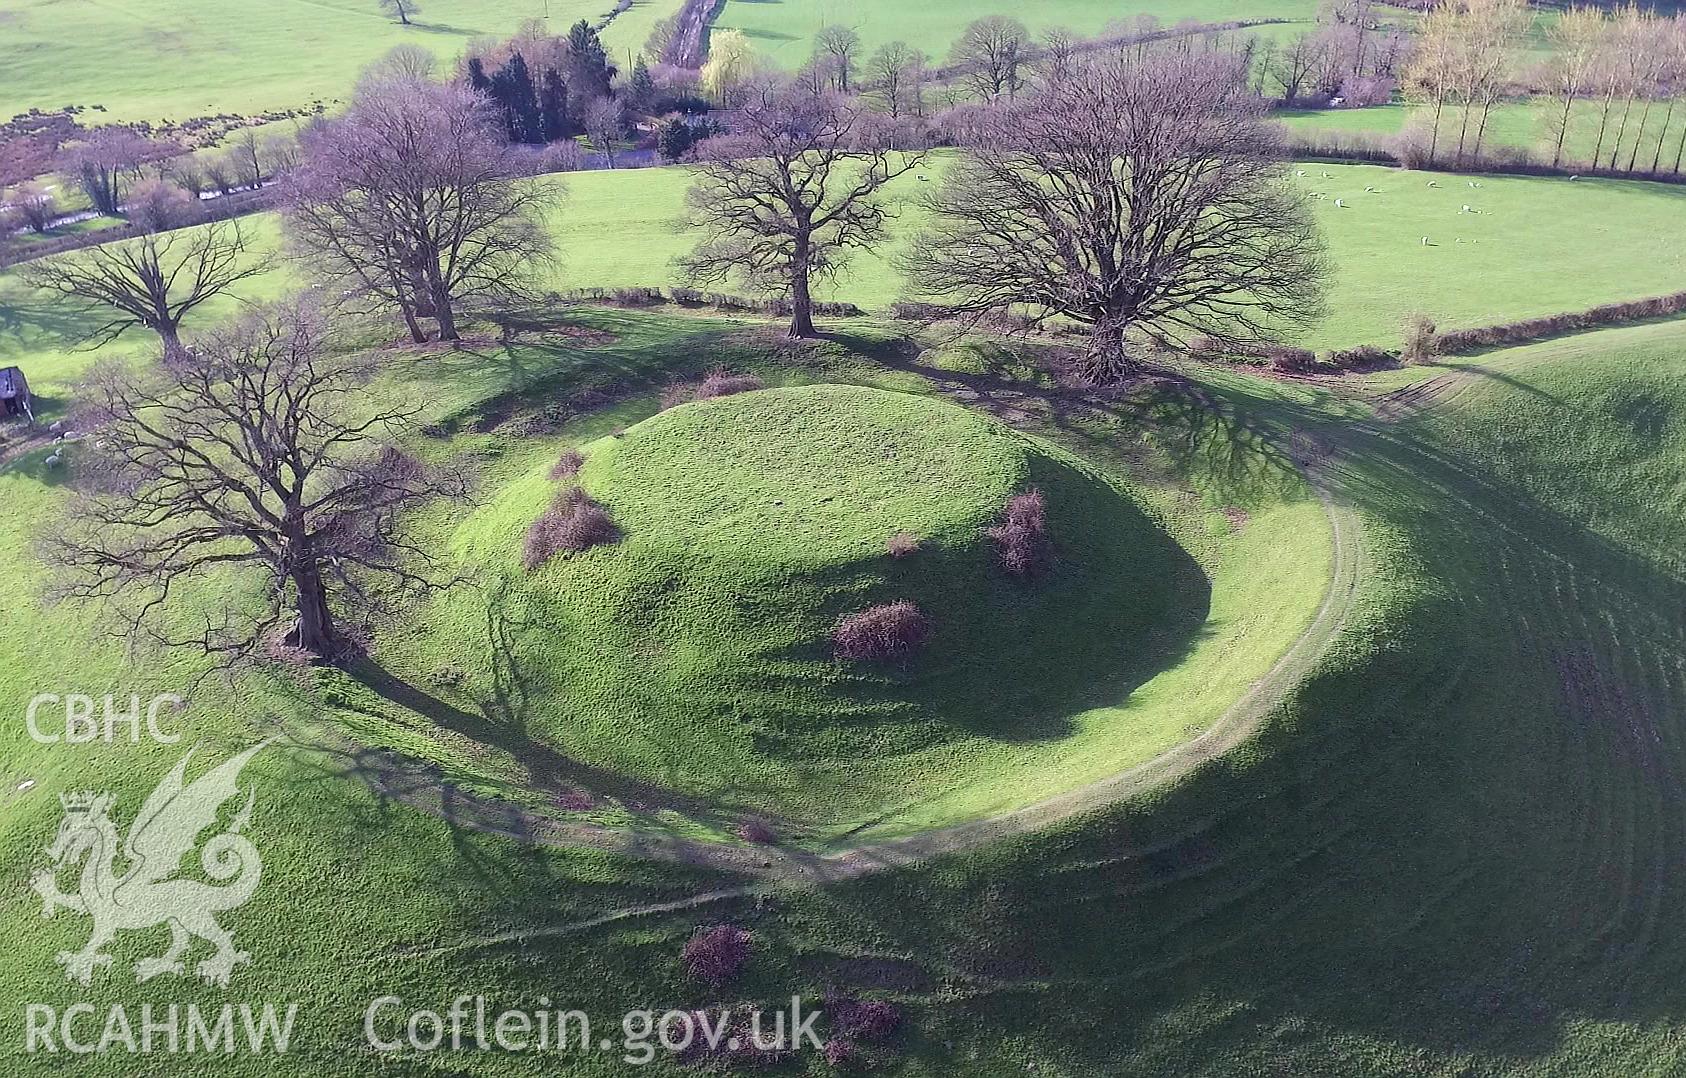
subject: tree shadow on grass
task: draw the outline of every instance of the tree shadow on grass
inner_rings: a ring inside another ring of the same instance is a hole
[[[511,652],[506,652],[500,666],[494,700],[484,701],[478,714],[434,697],[368,657],[351,664],[346,672],[358,683],[390,703],[421,716],[438,727],[507,753],[529,770],[533,787],[553,796],[579,791],[613,799],[636,815],[652,816],[665,812],[677,813],[701,821],[718,823],[746,809],[713,799],[698,797],[645,782],[574,759],[527,730],[526,705],[520,691],[521,681]]]

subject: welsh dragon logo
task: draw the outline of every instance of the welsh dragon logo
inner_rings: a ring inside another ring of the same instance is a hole
[[[267,745],[267,741],[232,758],[189,783],[184,782],[191,749],[146,799],[123,840],[111,816],[115,798],[109,793],[69,793],[60,796],[64,814],[55,840],[44,851],[52,866],[37,873],[31,884],[45,902],[43,916],[51,918],[60,906],[89,916],[93,923],[90,939],[80,951],[60,951],[56,957],[69,979],[87,985],[97,968],[113,964],[113,957],[100,951],[121,932],[168,924],[172,938],[165,954],[136,962],[137,981],[144,982],[164,973],[184,973],[182,957],[197,936],[215,946],[215,953],[197,964],[196,973],[206,982],[226,987],[234,968],[250,960],[249,953],[235,949],[232,934],[217,923],[216,913],[238,908],[254,896],[262,866],[256,847],[241,833],[249,822],[254,802],[252,793],[225,828],[205,841],[199,858],[204,874],[219,885],[180,877],[183,859],[195,849],[199,835],[218,824],[219,810],[238,793],[237,780],[244,765]],[[58,873],[80,864],[80,876],[74,893],[63,893],[58,888]]]

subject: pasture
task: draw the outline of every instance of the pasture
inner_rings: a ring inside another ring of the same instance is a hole
[[[1293,166],[1291,180],[1322,196],[1313,202],[1333,267],[1327,315],[1300,343],[1318,351],[1364,344],[1396,346],[1404,319],[1424,313],[1447,329],[1524,318],[1676,290],[1686,258],[1670,230],[1686,202],[1686,188],[1619,180],[1484,176],[1472,177],[1386,168],[1309,163]],[[568,192],[549,217],[559,256],[555,288],[669,287],[678,279],[674,261],[694,242],[680,221],[688,178],[682,167],[576,173],[537,182],[561,184]],[[917,200],[922,186],[940,181],[942,161],[934,158],[928,168],[904,178],[890,193],[899,206],[886,245],[857,257],[826,295],[881,314],[906,290],[895,261],[922,219]],[[87,358],[64,344],[65,316],[22,292],[12,275],[0,274],[0,359],[22,363],[32,380],[79,368]],[[246,219],[265,251],[279,244],[279,226],[272,214]],[[255,292],[271,296],[285,289],[289,272],[283,263]]]
[[[582,17],[597,22],[613,5],[612,0],[430,0],[410,27],[381,12],[377,0],[232,0],[202,9],[158,0],[108,4],[90,0],[3,0],[0,11],[0,119],[33,109],[49,111],[77,105],[90,110],[84,122],[185,120],[231,113],[250,116],[277,110],[309,110],[321,104],[333,112],[352,89],[358,70],[399,44],[420,46],[450,65],[473,37],[511,35],[525,19],[544,19],[557,34]],[[641,50],[655,21],[670,12],[664,0],[637,0],[602,32],[613,63],[627,64],[629,51]]]
[[[852,27],[862,36],[862,60],[887,41],[902,40],[942,63],[968,23],[981,17],[998,14],[1020,19],[1034,35],[1056,27],[1087,36],[1101,34],[1111,23],[1124,23],[1143,15],[1156,17],[1166,28],[1183,21],[1281,20],[1294,25],[1262,27],[1259,32],[1275,35],[1308,28],[1315,15],[1315,6],[1301,0],[1263,0],[1242,4],[1220,0],[1174,3],[1163,0],[1142,0],[1121,6],[1090,0],[1064,0],[1032,7],[969,3],[964,0],[937,0],[911,8],[885,0],[772,0],[727,0],[715,28],[743,30],[758,53],[792,71],[810,58],[815,34],[824,26],[834,24]]]
[[[1624,181],[1458,176],[1377,167],[1304,164],[1293,181],[1322,196],[1315,204],[1333,268],[1327,316],[1301,343],[1318,350],[1368,343],[1396,345],[1404,318],[1423,312],[1449,328],[1587,307],[1605,301],[1678,289],[1686,258],[1671,230],[1686,204],[1686,189]],[[673,225],[683,212],[684,171],[663,169],[616,177],[592,173],[569,176],[570,203],[554,217],[564,259],[559,283],[569,287],[665,286],[673,281],[671,260],[689,248],[688,236]],[[905,200],[888,244],[860,258],[829,293],[871,310],[884,311],[904,290],[894,259],[920,224],[917,174],[906,177],[897,191]],[[940,161],[923,173],[937,183]]]

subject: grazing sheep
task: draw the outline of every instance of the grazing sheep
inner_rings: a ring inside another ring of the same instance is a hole
[[[47,457],[44,462],[45,466],[49,469],[56,469],[60,467],[62,462],[59,454],[57,452]]]
[[[1325,171],[1321,173],[1322,178],[1332,178],[1330,173]]]
[[[1429,237],[1425,235],[1421,237],[1421,245],[1426,246],[1430,245]]]
[[[1471,208],[1467,203],[1461,207],[1460,213],[1475,213],[1476,211]]]
[[[1580,177],[1577,175],[1572,175],[1567,178],[1571,181],[1577,181]]]
[[[1375,193],[1376,189],[1372,186],[1365,186],[1364,191],[1370,193]]]
[[[1296,175],[1302,177],[1306,175],[1305,170],[1301,169],[1296,170]]]
[[[1344,200],[1339,198],[1335,199],[1335,205],[1340,208],[1345,208]]]
[[[1427,181],[1427,186],[1433,188],[1437,188],[1439,185],[1437,181],[1430,179],[1432,180]]]

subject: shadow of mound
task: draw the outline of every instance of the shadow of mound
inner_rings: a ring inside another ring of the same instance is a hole
[[[885,556],[833,572],[835,599],[826,605],[826,625],[863,606],[909,598],[933,620],[933,636],[923,652],[902,663],[836,663],[828,638],[790,649],[787,659],[840,666],[843,673],[828,696],[843,704],[842,713],[859,712],[873,717],[861,737],[879,751],[916,749],[935,742],[977,736],[1010,742],[1051,741],[1074,733],[1074,716],[1090,708],[1121,705],[1140,684],[1183,659],[1196,642],[1210,607],[1211,583],[1197,562],[1124,494],[1077,462],[1032,453],[1027,484],[1047,497],[1053,555],[1046,569],[1024,578],[1003,569],[996,544],[984,534],[963,547],[929,547],[901,559]],[[836,721],[832,715],[789,716],[778,748],[799,755],[806,723]]]

